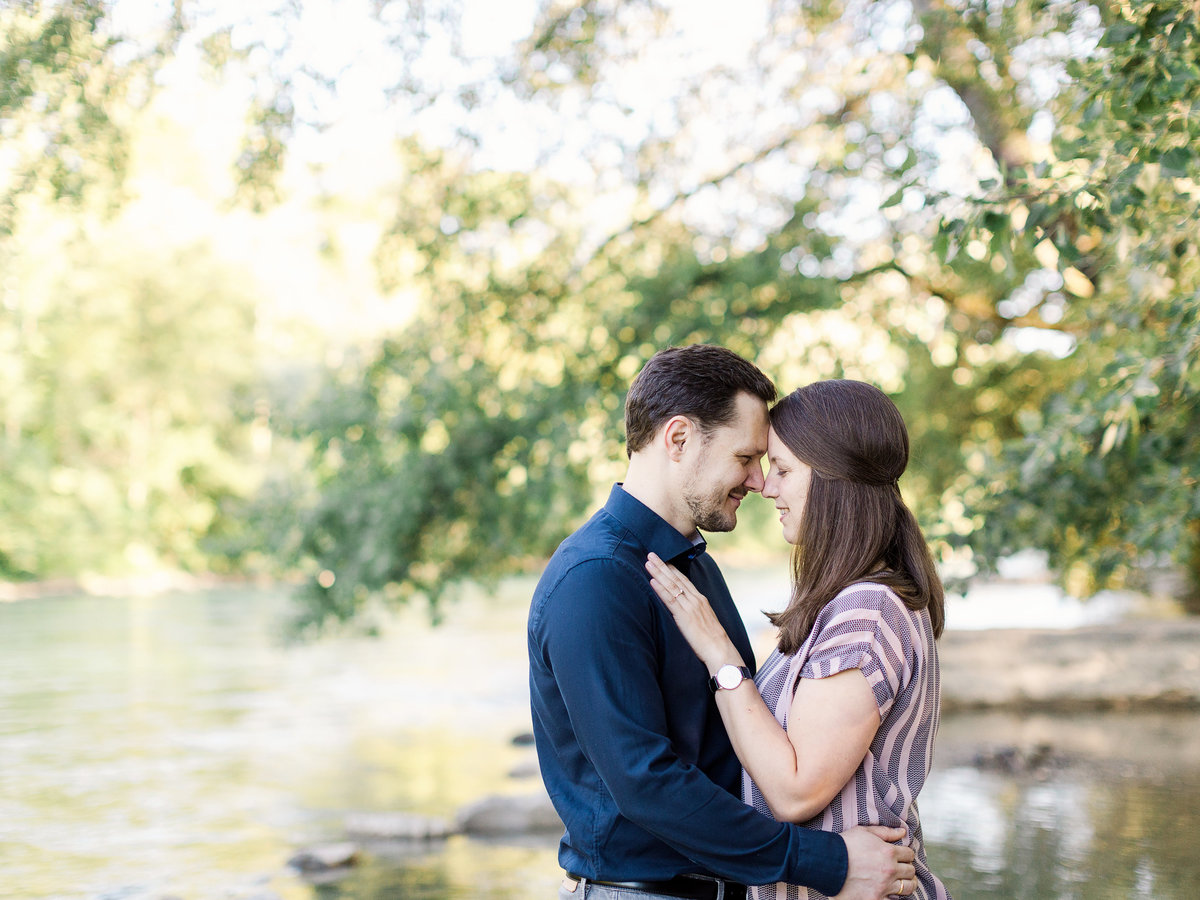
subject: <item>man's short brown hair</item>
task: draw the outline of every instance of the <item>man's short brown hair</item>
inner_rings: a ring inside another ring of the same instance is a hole
[[[766,404],[772,403],[777,395],[775,385],[757,367],[734,352],[719,346],[698,344],[684,347],[673,347],[657,352],[646,364],[631,384],[625,403],[626,450],[629,456],[647,446],[660,426],[673,416],[682,415],[692,420],[705,432],[732,422],[736,416],[736,396],[743,392],[759,398]]]

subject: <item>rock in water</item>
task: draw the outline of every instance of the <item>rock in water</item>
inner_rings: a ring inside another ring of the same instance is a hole
[[[540,777],[540,769],[536,755],[530,755],[529,757],[516,765],[507,773],[509,777],[515,779],[524,779]]]
[[[359,812],[347,816],[345,822],[346,831],[353,836],[364,839],[404,841],[423,841],[444,839],[457,831],[445,819],[402,812]]]
[[[459,829],[466,834],[493,836],[536,833],[562,832],[563,826],[548,797],[543,793],[523,796],[492,796],[481,799],[460,811],[457,821]]]
[[[354,843],[339,843],[306,848],[296,853],[288,861],[288,865],[304,873],[319,873],[351,866],[358,862],[359,849]]]

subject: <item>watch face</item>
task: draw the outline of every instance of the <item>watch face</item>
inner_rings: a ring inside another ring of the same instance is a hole
[[[725,689],[732,689],[738,686],[743,679],[743,675],[736,666],[730,665],[724,665],[718,671],[716,676],[719,686]]]

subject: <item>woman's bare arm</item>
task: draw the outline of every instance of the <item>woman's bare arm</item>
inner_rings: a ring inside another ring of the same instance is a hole
[[[819,813],[849,781],[866,754],[881,721],[870,686],[860,669],[852,669],[824,679],[800,679],[789,713],[786,733],[749,680],[732,690],[719,690],[715,700],[736,754],[768,803],[773,815],[781,821],[804,822]],[[744,665],[744,661],[730,640],[705,597],[679,571],[652,554],[646,566],[652,577],[651,585],[672,614],[681,631],[712,676],[723,664]]]

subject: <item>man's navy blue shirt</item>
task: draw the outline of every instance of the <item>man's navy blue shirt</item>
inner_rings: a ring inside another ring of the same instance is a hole
[[[617,484],[604,508],[558,547],[534,592],[528,627],[532,721],[543,780],[566,829],[558,852],[562,868],[586,877],[610,880],[665,880],[684,873],[713,874],[747,884],[783,882],[809,885],[830,896],[840,891],[848,868],[845,844],[838,835],[775,822],[739,800],[741,771],[708,686],[709,675],[650,586],[644,564],[649,550],[680,567],[706,597],[745,660],[754,668],[750,641],[723,578],[703,543],[693,543]]]

